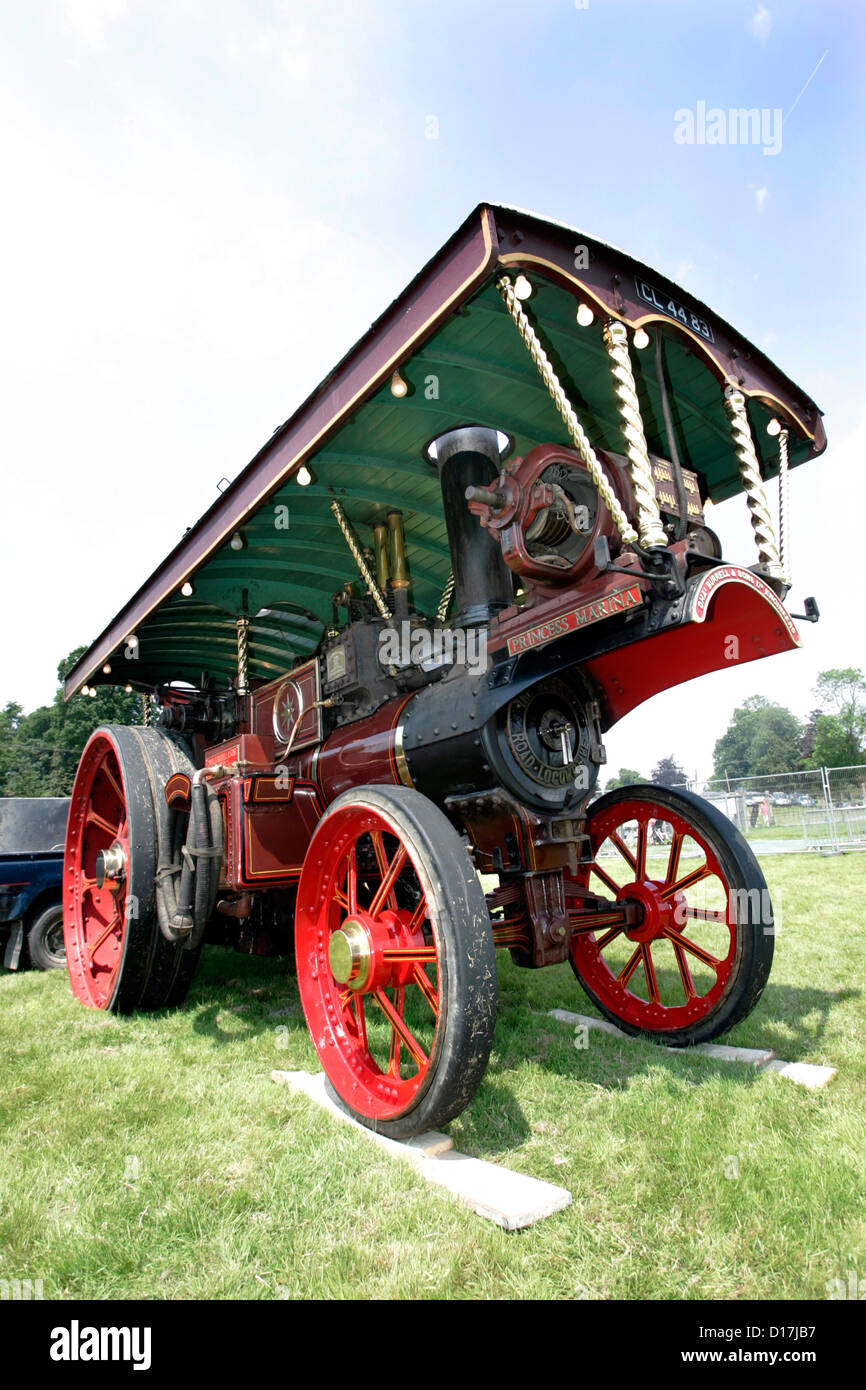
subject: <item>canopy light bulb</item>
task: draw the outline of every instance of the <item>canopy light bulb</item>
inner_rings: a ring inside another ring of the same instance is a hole
[[[86,685],[82,685],[80,693],[83,697],[87,697],[90,693],[90,688]]]
[[[244,539],[240,532],[236,532],[231,536],[230,543],[230,548],[235,551],[241,551],[244,547]]]
[[[126,639],[125,646],[133,651],[137,650],[139,645],[139,641],[138,637],[135,633],[131,633]]]
[[[773,437],[778,436],[781,431],[781,424],[777,418],[773,417],[769,422],[767,426],[767,434]]]
[[[649,336],[645,330],[641,327],[636,330],[633,336],[633,344],[636,349],[641,350],[647,347],[650,341]]]
[[[312,482],[312,475],[309,470],[305,465],[302,465],[296,475],[296,480],[298,485],[306,487]]]
[[[189,581],[185,581],[181,588],[181,593],[184,597],[188,597],[192,595],[194,591],[192,583]]]
[[[408,387],[407,383],[398,370],[392,374],[390,385],[391,394],[397,398],[401,398],[406,396],[408,392]]]
[[[95,698],[97,694],[96,688],[90,687],[88,693],[91,698]]]
[[[517,276],[514,285],[514,293],[516,298],[521,301],[529,299],[533,292],[533,286],[527,277],[522,273]]]
[[[132,691],[133,687],[129,684],[127,684],[124,688],[124,692],[128,694],[133,692]]]
[[[592,309],[585,303],[581,303],[578,307],[576,316],[578,324],[583,327],[588,327],[594,322],[594,314]]]
[[[102,668],[103,673],[107,675],[111,673],[111,664],[106,662]]]

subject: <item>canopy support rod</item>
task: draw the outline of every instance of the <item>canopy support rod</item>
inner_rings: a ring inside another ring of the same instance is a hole
[[[638,534],[630,524],[623,508],[614,494],[608,479],[531,323],[515,294],[509,277],[504,274],[497,278],[496,286],[507,307],[510,314],[586,467],[620,534],[624,544],[632,544],[638,541]]]
[[[745,397],[736,387],[728,385],[724,393],[724,405],[730,421],[742,484],[746,495],[760,563],[772,578],[784,579],[784,571],[780,559],[775,533],[766,498],[757,455],[746,411]]]
[[[453,568],[450,572],[442,593],[436,612],[436,621],[441,624],[445,622],[450,604],[453,596],[455,585]]]
[[[387,622],[392,622],[392,615],[365,559],[360,546],[353,533],[350,524],[340,503],[334,498],[330,506],[355,561],[359,571],[376,606],[381,617]]]
[[[789,493],[788,489],[789,473],[789,431],[783,427],[779,435],[779,472],[778,476],[779,498],[779,555],[784,577],[787,584],[791,585],[791,574],[788,562],[788,515]]]
[[[646,549],[666,546],[667,540],[662,523],[652,475],[652,470],[628,346],[628,333],[625,323],[611,317],[604,323],[603,338],[609,356],[622,423],[629,463],[629,473],[635,500],[640,547]]]
[[[237,620],[237,665],[238,669],[237,688],[236,692],[238,696],[245,696],[249,693],[248,678],[248,631],[249,621],[247,617],[241,615]]]

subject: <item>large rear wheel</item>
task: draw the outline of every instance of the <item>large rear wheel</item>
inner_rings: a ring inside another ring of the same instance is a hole
[[[402,1140],[453,1120],[469,1104],[484,1075],[492,1042],[496,1012],[496,966],[492,932],[484,895],[461,839],[443,813],[420,794],[407,788],[365,787],[345,793],[333,803],[317,827],[306,856],[298,893],[295,932],[299,990],[307,1023],[323,1067],[334,1090],[355,1117],[370,1128]]]
[[[107,725],[96,730],[82,753],[71,797],[64,861],[63,890],[64,934],[67,964],[74,995],[87,1006],[121,1013],[175,1006],[184,1000],[200,953],[165,939],[157,918],[155,883],[160,834],[166,835],[170,822],[162,796],[165,783],[175,770],[191,773],[195,770],[183,747],[159,730]]]
[[[773,961],[774,921],[765,879],[746,840],[723,814],[697,795],[659,787],[641,785],[614,790],[592,805],[587,825],[593,860],[579,869],[578,882],[603,899],[593,914],[601,923],[583,926],[579,910],[572,919],[571,963],[584,989],[604,1015],[628,1033],[646,1035],[669,1045],[682,1046],[713,1040],[749,1014],[762,994]]]

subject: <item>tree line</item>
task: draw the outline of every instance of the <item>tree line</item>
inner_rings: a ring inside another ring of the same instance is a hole
[[[92,731],[101,724],[137,724],[141,722],[142,705],[141,696],[110,686],[98,687],[95,697],[76,697],[67,702],[63,697],[62,685],[66,675],[87,648],[83,646],[73,651],[58,666],[59,686],[52,703],[25,715],[20,704],[11,700],[0,712],[0,796],[65,796],[70,794],[80,755]]]
[[[727,731],[715,742],[713,777],[733,779],[830,767],[844,767],[866,763],[866,681],[861,670],[853,668],[836,668],[821,672],[813,693],[817,704],[806,721],[801,721],[788,709],[757,694],[749,697],[733,714]],[[636,770],[624,768],[606,783],[605,790],[649,780],[660,786],[677,786],[689,781],[686,773],[672,755],[659,761],[648,779]]]
[[[714,777],[738,778],[866,763],[866,681],[860,669],[836,668],[820,673],[814,693],[817,704],[806,721],[800,721],[790,710],[756,693],[735,710],[728,728],[714,746]],[[0,796],[61,796],[70,794],[79,757],[92,731],[101,724],[138,724],[142,715],[141,696],[108,686],[97,688],[95,696],[64,701],[62,686],[66,675],[87,648],[79,646],[58,665],[58,688],[52,704],[25,714],[19,704],[10,701],[0,712]],[[648,778],[635,769],[624,768],[606,783],[605,790],[647,781],[670,788],[688,782],[687,774],[672,754],[658,761]]]

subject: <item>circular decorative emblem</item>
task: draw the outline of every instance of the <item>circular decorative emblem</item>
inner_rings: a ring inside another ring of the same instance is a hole
[[[533,781],[550,788],[573,787],[581,766],[587,763],[589,750],[588,732],[578,704],[573,693],[564,682],[554,679],[545,681],[515,697],[507,709],[507,734],[510,747],[519,766]]]
[[[273,709],[273,727],[275,738],[279,744],[288,744],[296,721],[303,707],[303,698],[301,690],[296,681],[289,679],[280,686],[275,697]]]

